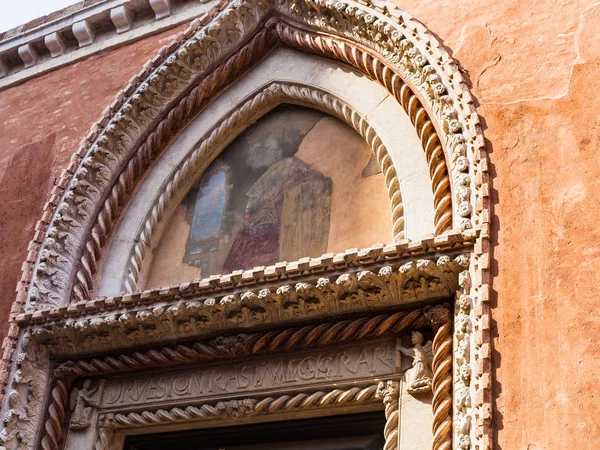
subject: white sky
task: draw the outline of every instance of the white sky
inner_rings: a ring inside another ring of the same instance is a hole
[[[0,0],[0,32],[10,29],[34,19],[40,17],[78,2],[78,0]]]

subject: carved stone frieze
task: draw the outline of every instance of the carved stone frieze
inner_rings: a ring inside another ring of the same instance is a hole
[[[360,268],[368,269],[385,263],[398,265],[412,257],[430,258],[439,254],[446,254],[451,260],[464,251],[460,265],[467,264],[466,252],[470,252],[476,237],[476,232],[468,231],[460,233],[454,232],[418,241],[403,241],[388,245],[379,244],[365,249],[350,249],[338,254],[328,254],[312,258],[303,258],[299,261],[278,263],[266,267],[262,266],[243,271],[235,271],[231,274],[210,276],[212,277],[159,288],[155,288],[145,291],[73,303],[67,306],[57,307],[41,311],[29,310],[15,316],[15,322],[21,326],[41,323],[67,317],[76,318],[104,311],[110,311],[124,307],[131,308],[137,305],[145,305],[202,295],[209,297],[232,291],[252,288],[260,288],[269,284],[289,280],[303,281],[320,275],[325,276],[343,271],[353,271]]]
[[[187,368],[166,373],[162,372],[149,375],[139,374],[107,380],[100,406],[103,410],[161,407],[184,402],[192,404],[202,401],[217,400],[225,396],[257,395],[263,392],[281,392],[290,393],[325,384],[347,385],[364,383],[374,379],[386,379],[398,377],[399,371],[399,359],[396,353],[396,338],[388,337],[384,340],[370,341],[348,345],[342,341],[335,347],[320,348],[314,344],[310,350],[299,347],[293,352],[283,355],[250,358],[235,362],[219,362],[207,363],[193,369]]]
[[[50,372],[50,362],[47,354],[43,348],[35,344],[28,333],[21,340],[21,350],[17,356],[15,369],[11,386],[6,396],[6,406],[2,421],[2,428],[0,432],[0,449],[10,449],[33,448],[41,422],[43,405]]]
[[[368,310],[375,310],[410,303],[451,297],[457,288],[457,274],[468,265],[468,259],[462,254],[453,259],[445,255],[437,259],[418,259],[398,266],[390,265],[380,266],[376,269],[345,273],[338,276],[327,276],[305,281],[264,286],[255,289],[229,293],[217,297],[195,296],[172,302],[155,304],[148,307],[141,305],[134,308],[120,308],[100,314],[91,314],[79,318],[52,320],[33,329],[34,336],[54,354],[80,354],[188,338],[212,332],[248,328],[261,325],[289,323]]]
[[[317,324],[299,329],[287,329],[260,335],[239,335],[200,343],[192,348],[204,352],[204,361],[222,359],[224,355],[210,350],[225,346],[228,358],[232,356],[229,349],[242,346],[248,355],[258,351],[297,350],[293,353],[262,359],[246,359],[230,364],[196,366],[197,370],[172,371],[173,365],[197,360],[191,347],[152,349],[147,352],[92,360],[71,361],[57,366],[41,446],[43,450],[59,450],[61,443],[66,409],[69,405],[69,390],[75,378],[85,378],[81,387],[71,392],[71,407],[81,409],[77,417],[91,416],[90,404],[98,407],[100,415],[99,443],[108,446],[115,431],[110,425],[116,417],[123,426],[134,426],[194,421],[212,417],[229,418],[252,412],[274,412],[286,405],[311,407],[343,404],[375,395],[376,385],[366,390],[355,387],[348,390],[336,389],[328,393],[321,391],[308,394],[309,386],[359,384],[375,379],[394,379],[400,375],[400,362],[396,353],[397,334],[411,327],[437,327],[434,341],[439,336],[445,341],[450,318],[447,305],[436,305],[416,310],[328,324]],[[149,410],[157,402],[165,407],[205,399],[218,400],[234,393],[252,392],[257,396],[262,391],[275,394],[278,390],[287,393],[271,404],[271,396],[251,405],[238,402],[231,404],[221,399],[213,409],[198,409],[192,406],[175,408],[173,416],[165,409]],[[134,371],[139,375],[111,380],[101,381],[98,390],[92,386],[89,375],[104,377]],[[166,373],[151,372],[140,377],[138,369],[151,369],[158,367],[172,369]],[[434,379],[434,392],[441,392],[437,384],[447,385],[450,374],[444,374],[442,378]],[[434,358],[445,358],[446,346],[438,346]],[[148,408],[144,412],[120,413],[132,408]],[[343,346],[344,342],[356,340],[360,343]],[[445,318],[445,322],[434,322],[431,318]],[[79,402],[81,390],[86,398]],[[292,397],[291,391],[302,390]],[[331,347],[319,349],[323,344]]]
[[[159,366],[225,359],[235,357],[243,357],[266,352],[298,350],[307,347],[322,347],[335,343],[339,344],[358,339],[378,339],[411,328],[417,328],[429,325],[426,315],[430,309],[446,308],[443,304],[433,307],[429,306],[408,311],[399,311],[392,314],[380,314],[374,317],[337,322],[319,323],[296,328],[288,328],[284,330],[250,334],[241,334],[216,338],[207,342],[201,341],[141,351],[123,353],[115,356],[70,360],[60,365],[57,370],[62,378],[68,379],[80,377],[98,376],[118,372],[129,372]]]
[[[471,316],[472,300],[469,294],[471,281],[469,271],[463,271],[459,278],[460,289],[458,293],[455,307],[454,328],[454,353],[455,369],[457,376],[454,382],[454,408],[455,436],[456,448],[460,450],[470,450],[472,441],[471,428],[473,417],[471,379],[472,375],[471,356],[472,322]]]

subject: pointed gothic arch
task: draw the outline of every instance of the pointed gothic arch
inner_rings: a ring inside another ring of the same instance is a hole
[[[393,236],[397,240],[404,238],[416,239],[434,232],[434,194],[431,189],[431,172],[445,161],[427,156],[421,148],[421,142],[402,106],[391,99],[386,90],[347,66],[287,48],[279,48],[270,54],[201,113],[170,143],[133,196],[114,237],[118,244],[108,249],[99,278],[96,294],[102,296],[141,290],[140,280],[147,268],[154,247],[172,213],[194,181],[200,176],[207,166],[237,134],[279,104],[294,104],[319,110],[340,119],[351,127],[366,141],[383,171],[383,181],[387,186],[392,219]],[[329,73],[336,74],[330,81]],[[411,227],[405,227],[405,218]],[[393,127],[386,126],[391,122],[395,123]],[[394,117],[391,121],[381,118]],[[167,165],[176,165],[172,170]]]
[[[44,217],[49,217],[38,240],[37,258],[24,270],[31,271],[31,284],[24,299],[30,307],[41,308],[63,304],[73,298],[80,300],[90,298],[101,257],[123,207],[150,164],[173,134],[174,124],[177,130],[192,117],[216,94],[280,42],[304,50],[341,60],[354,66],[384,86],[404,107],[413,120],[432,163],[432,187],[436,195],[436,233],[453,229],[465,230],[473,226],[477,190],[473,189],[483,141],[473,104],[459,71],[449,56],[423,26],[403,12],[371,7],[360,3],[237,1],[221,5],[197,21],[169,46],[162,49],[118,96],[89,134],[63,175],[60,187],[53,194]],[[401,237],[401,227],[395,226],[394,233]]]
[[[118,220],[140,181],[168,142],[221,91],[236,80],[279,44],[341,61],[354,67],[384,87],[406,111],[417,131],[428,159],[435,204],[435,234],[466,232],[478,239],[470,266],[473,282],[463,280],[463,289],[479,304],[478,327],[480,348],[472,350],[483,359],[489,359],[488,312],[488,261],[489,192],[484,139],[473,99],[457,65],[439,42],[424,26],[404,12],[390,6],[381,8],[360,1],[237,0],[221,3],[204,16],[196,20],[169,45],[160,50],[117,96],[85,138],[47,203],[26,263],[13,310],[17,315],[46,317],[52,308],[65,308],[70,303],[84,304],[92,298],[100,263]],[[18,326],[13,322],[3,365],[7,369],[17,348]],[[489,380],[482,376],[490,368],[480,367],[474,377],[480,389],[489,390]],[[476,405],[481,423],[489,419],[489,404],[484,401]],[[395,214],[394,234],[402,238],[402,214]],[[385,179],[391,187],[399,184],[391,164]],[[400,204],[398,194],[391,192],[392,206]],[[425,239],[420,245],[427,249],[436,247]]]

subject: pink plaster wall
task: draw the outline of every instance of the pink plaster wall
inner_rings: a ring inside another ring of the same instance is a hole
[[[0,199],[0,315],[0,336],[4,337],[7,330],[8,315],[15,296],[15,289],[21,274],[21,265],[26,259],[28,242],[33,238],[35,224],[40,219],[43,207],[55,182],[77,148],[79,143],[114,97],[154,54],[184,27],[180,26],[164,33],[138,41],[133,44],[99,54],[29,80],[19,85],[0,91]]]

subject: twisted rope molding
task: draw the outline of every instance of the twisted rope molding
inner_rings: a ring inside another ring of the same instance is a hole
[[[119,216],[120,208],[124,205],[151,163],[177,131],[185,126],[230,80],[235,79],[256,61],[263,57],[274,44],[274,38],[264,29],[225,62],[207,76],[187,95],[177,103],[149,134],[142,145],[140,145],[112,188],[99,213],[90,233],[91,238],[86,242],[84,251],[80,259],[80,268],[77,273],[73,291],[76,300],[90,299],[93,288],[94,277],[97,272],[99,259],[115,222]]]
[[[99,359],[69,361],[58,366],[55,372],[56,381],[52,391],[52,400],[48,409],[42,446],[42,450],[58,450],[63,432],[64,420],[64,413],[68,399],[68,388],[74,379],[86,376],[95,376],[119,373],[162,366],[171,367],[176,364],[241,357],[264,352],[287,351],[300,348],[316,347],[356,340],[365,340],[398,333],[412,327],[431,326],[449,320],[450,316],[447,305],[437,305],[411,311],[400,311],[393,314],[338,322],[321,324],[251,335],[241,335],[218,338],[207,343],[197,342],[191,345],[178,345],[173,348],[152,349],[144,352],[137,352]],[[451,385],[451,371],[440,370],[436,380],[435,375],[436,352],[446,352],[447,346],[436,347],[434,338],[434,400],[443,396],[451,393],[435,386],[439,383],[444,386]],[[443,417],[445,410],[434,408],[434,431],[436,427],[435,417]],[[451,414],[452,398],[448,402]],[[451,427],[451,415],[448,420]]]
[[[143,368],[185,363],[247,356],[262,352],[270,352],[323,346],[355,340],[376,338],[389,334],[395,334],[412,327],[420,327],[428,324],[428,318],[434,308],[445,308],[444,305],[432,308],[428,307],[411,311],[402,311],[389,315],[380,315],[370,318],[365,318],[286,329],[282,331],[273,331],[262,334],[238,335],[220,338],[207,342],[196,342],[190,345],[180,345],[109,357],[70,361],[61,364],[58,369],[63,377],[75,378],[86,376],[93,376],[139,370]]]
[[[447,311],[437,311],[449,317],[436,320],[438,327],[435,333],[432,348],[434,355],[432,365],[433,374],[432,385],[433,397],[432,404],[434,416],[432,429],[434,437],[433,440],[433,450],[452,450],[452,334],[452,326],[449,315]]]
[[[398,450],[399,426],[399,382],[392,380],[387,380],[389,381],[379,383],[376,396],[384,401],[386,423],[384,429],[384,437],[385,441],[383,450]]]
[[[71,384],[71,380],[66,379],[57,378],[51,392],[51,402],[48,408],[47,419],[44,426],[45,433],[42,439],[41,444],[42,450],[59,450],[62,441],[65,422],[66,410],[69,398],[69,391]]]
[[[232,112],[203,139],[201,145],[188,155],[181,165],[170,177],[165,189],[155,201],[141,231],[134,240],[135,244],[131,252],[131,256],[125,271],[127,275],[124,286],[125,292],[134,292],[139,288],[150,251],[153,247],[164,218],[169,216],[168,212],[178,203],[189,187],[212,160],[212,156],[217,153],[240,132],[244,124],[255,121],[257,117],[281,103],[290,101],[317,108],[338,117],[357,131],[366,141],[375,155],[382,169],[390,198],[392,212],[393,234],[396,240],[404,238],[404,211],[398,177],[388,150],[369,123],[349,105],[340,99],[317,88],[287,83],[271,83]]]
[[[141,426],[164,425],[207,420],[220,420],[234,418],[250,417],[318,408],[341,406],[354,403],[362,404],[376,400],[377,385],[371,385],[366,387],[354,387],[347,389],[336,389],[328,391],[319,391],[312,393],[300,393],[293,396],[287,395],[276,397],[269,397],[259,400],[249,398],[182,408],[174,408],[169,410],[145,411],[141,413],[115,414],[105,414],[100,416],[99,420],[100,426],[99,435],[96,441],[95,450],[108,450],[115,431],[119,429],[132,428]]]
[[[434,225],[436,234],[442,234],[452,228],[452,198],[447,166],[442,146],[436,130],[427,112],[420,101],[410,87],[404,82],[400,76],[381,61],[355,43],[337,36],[318,34],[296,27],[291,24],[273,19],[266,25],[277,37],[290,46],[305,51],[328,57],[348,63],[379,83],[399,102],[406,112],[415,128],[423,146],[429,167],[434,195]]]

